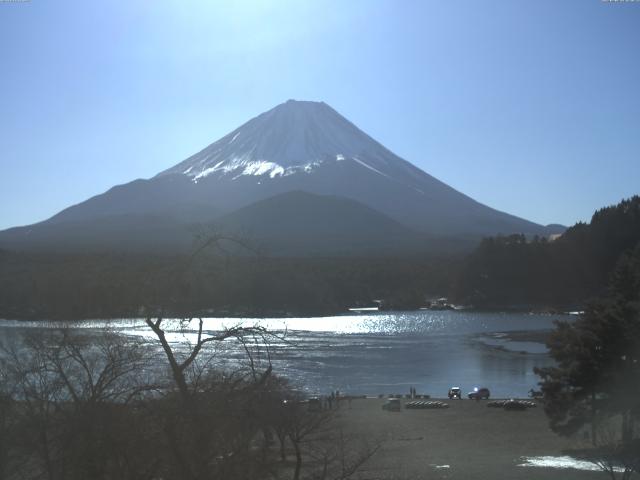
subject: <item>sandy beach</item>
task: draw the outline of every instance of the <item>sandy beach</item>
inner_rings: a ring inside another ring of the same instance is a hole
[[[557,436],[548,427],[547,419],[541,406],[523,411],[506,411],[501,408],[487,408],[487,401],[459,400],[443,400],[451,406],[446,409],[409,410],[403,407],[408,400],[402,399],[403,406],[400,412],[390,412],[382,409],[385,398],[352,399],[350,407],[344,400],[336,417],[345,430],[373,444],[377,442],[381,445],[374,456],[362,467],[359,479],[512,479],[603,479],[605,474],[599,471],[518,466],[526,462],[526,457],[562,456],[565,449],[577,446],[577,441]]]

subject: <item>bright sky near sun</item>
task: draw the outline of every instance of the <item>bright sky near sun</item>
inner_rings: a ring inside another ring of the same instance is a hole
[[[598,0],[464,1],[353,0],[196,2],[132,0],[106,2],[30,0],[0,2],[0,229],[43,220],[70,205],[136,178],[148,178],[184,159],[256,115],[288,99],[323,100],[389,149],[481,203],[537,222],[570,224],[589,219],[594,210],[640,192],[640,2],[610,2]]]

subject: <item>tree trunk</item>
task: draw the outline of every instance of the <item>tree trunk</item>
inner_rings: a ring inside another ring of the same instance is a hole
[[[291,441],[294,445],[295,452],[296,458],[296,462],[293,480],[299,480],[302,462],[302,456],[299,443],[298,441]]]
[[[160,327],[160,318],[156,324],[149,317],[145,320],[147,324],[157,336],[165,353],[171,369],[173,378],[180,393],[182,399],[187,403],[189,399],[189,392],[185,377],[182,369],[178,363],[172,350],[167,340],[166,339],[164,331]]]
[[[279,441],[280,449],[280,454],[281,460],[283,463],[286,459],[286,453],[285,449],[286,435],[282,435],[278,432],[276,432]]]
[[[591,397],[591,437],[592,445],[597,447],[597,431],[596,424],[597,426],[596,413],[596,405],[595,392],[592,392]]]
[[[628,410],[622,413],[622,440],[623,444],[627,444],[632,441],[633,433],[633,418],[630,412]]]

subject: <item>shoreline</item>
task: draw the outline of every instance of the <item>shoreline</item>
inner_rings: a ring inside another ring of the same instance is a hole
[[[240,312],[218,313],[204,312],[183,316],[176,314],[163,315],[163,318],[170,319],[196,318],[221,319],[280,319],[284,320],[293,318],[308,319],[314,318],[362,316],[363,313],[342,310],[340,311],[325,311],[297,313],[291,312]],[[367,311],[363,314],[375,316],[380,315],[423,313],[434,312],[432,313],[452,312],[462,314],[515,314],[547,316],[561,316],[572,317],[582,313],[578,311],[556,311],[524,309],[511,309],[507,308],[499,309],[466,308],[462,309],[424,309]],[[71,323],[92,321],[99,322],[143,320],[146,316],[138,315],[130,316],[112,316],[73,318],[49,318],[35,317],[31,316],[7,318],[0,316],[0,322],[30,322]],[[152,319],[158,315],[151,315]]]

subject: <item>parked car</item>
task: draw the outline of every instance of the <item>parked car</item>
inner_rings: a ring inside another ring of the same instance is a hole
[[[389,398],[386,402],[382,407],[383,410],[398,412],[399,412],[401,408],[400,399],[396,398]]]
[[[543,392],[539,390],[530,389],[529,392],[529,397],[535,399],[540,399],[544,398]]]
[[[448,392],[448,398],[451,399],[461,399],[461,388],[459,387],[451,387]]]
[[[471,399],[489,399],[490,395],[490,393],[489,389],[485,387],[479,388],[475,387],[473,391],[468,393],[468,398]]]

